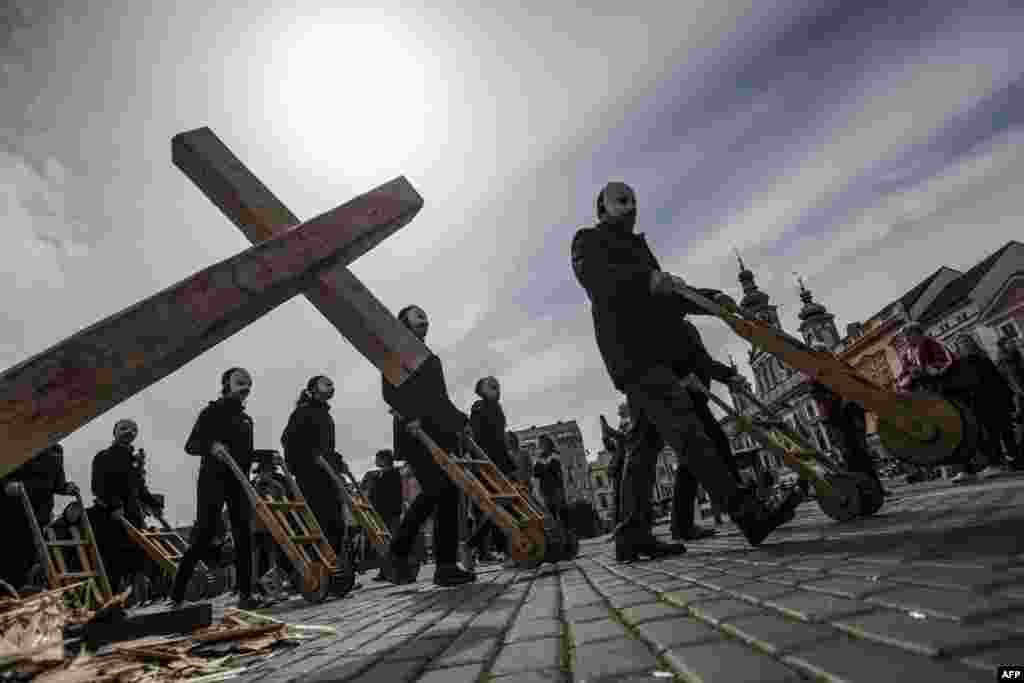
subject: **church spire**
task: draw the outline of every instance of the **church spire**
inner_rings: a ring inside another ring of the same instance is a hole
[[[839,335],[834,321],[834,317],[824,305],[814,301],[811,291],[807,289],[802,277],[797,274],[797,280],[800,292],[800,298],[803,304],[798,316],[801,321],[800,330],[808,344],[815,340],[823,342],[830,348],[834,348],[839,341]]]

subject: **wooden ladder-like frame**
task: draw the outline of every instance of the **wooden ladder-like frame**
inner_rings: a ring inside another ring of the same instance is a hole
[[[366,495],[362,493],[357,482],[350,477],[351,481],[346,481],[344,475],[336,471],[328,462],[324,456],[318,454],[317,463],[325,472],[334,484],[343,502],[348,508],[357,524],[366,531],[369,542],[376,548],[380,550],[386,549],[390,544],[392,537],[390,530],[384,520],[376,510]]]
[[[87,513],[79,495],[74,495],[81,511],[81,516],[77,525],[67,527],[72,539],[57,539],[53,522],[43,528],[39,526],[26,489],[20,482],[16,482],[25,513],[28,518],[38,556],[44,567],[50,588],[56,589],[83,582],[86,600],[96,606],[103,605],[111,599],[113,594]],[[64,552],[74,548],[81,571],[70,571]]]
[[[444,469],[451,481],[481,509],[508,536],[511,558],[523,562],[536,562],[544,560],[546,551],[545,516],[541,508],[518,486],[511,482],[472,439],[464,438],[472,458],[454,457],[439,447],[420,426],[410,427],[410,432],[428,449],[436,463]]]
[[[327,597],[332,577],[339,567],[337,557],[294,479],[285,466],[280,466],[291,496],[282,498],[260,495],[230,456],[219,459],[226,464],[238,480],[254,511],[256,519],[265,527],[302,577],[302,584],[299,588],[305,598],[312,602],[319,602]]]

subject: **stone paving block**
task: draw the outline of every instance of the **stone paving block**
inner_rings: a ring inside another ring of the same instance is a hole
[[[636,624],[657,619],[668,618],[676,618],[687,615],[685,609],[668,603],[659,601],[659,602],[633,606],[620,611],[621,618],[628,623],[632,624]]]
[[[334,683],[338,681],[355,680],[360,678],[360,673],[376,662],[371,658],[344,657],[336,658],[329,663],[322,664],[314,669],[305,669],[304,673],[296,675],[296,667],[289,668],[288,674],[292,677],[283,679],[292,683]]]
[[[610,594],[606,596],[606,600],[612,607],[621,608],[627,607],[638,604],[648,603],[657,600],[657,594],[647,589],[634,587],[628,592],[624,592],[616,594]]]
[[[996,572],[984,569],[976,569],[949,567],[922,566],[915,563],[909,566],[887,574],[886,580],[901,583],[906,583],[923,586],[957,590],[981,589],[992,585],[1011,582],[1013,578],[1013,574],[1006,572]]]
[[[730,640],[722,640],[717,642],[676,647],[669,650],[663,655],[674,669],[693,680],[710,682],[715,681],[727,681],[731,683],[786,683],[800,681],[801,677],[798,672],[767,655],[739,642]]]
[[[565,620],[577,623],[602,619],[607,619],[610,615],[610,608],[606,603],[603,602],[582,607],[568,608],[565,611]]]
[[[496,636],[489,636],[478,633],[472,633],[461,637],[454,642],[428,665],[428,669],[441,668],[449,668],[484,662],[488,661],[500,644],[500,639]]]
[[[622,675],[644,672],[648,674],[659,666],[653,653],[643,642],[633,639],[621,638],[617,640],[608,641],[577,647],[574,653],[573,673],[575,680],[591,682],[606,681]]]
[[[490,670],[495,675],[561,667],[563,647],[561,639],[552,638],[525,642],[514,643],[503,646]]]
[[[352,680],[361,682],[411,683],[418,680],[418,675],[426,663],[426,660],[413,660],[393,661],[387,659],[379,662]],[[335,677],[318,679],[318,683],[332,683],[343,679]],[[454,683],[455,679],[449,679]]]
[[[721,632],[714,627],[692,617],[684,616],[644,622],[635,627],[641,638],[656,652],[661,652],[667,649],[677,646],[722,640],[723,636]]]
[[[701,579],[694,582],[696,585],[717,591],[721,591],[750,582],[750,578],[726,574],[719,574],[715,576]]]
[[[561,637],[563,622],[557,619],[538,619],[524,620],[520,619],[514,622],[505,637],[505,642],[512,642],[534,640],[542,638]]]
[[[776,655],[805,644],[837,637],[836,631],[828,626],[807,623],[785,618],[779,615],[768,613],[734,618],[721,626],[722,630],[760,649]]]
[[[766,606],[779,610],[798,619],[810,622],[828,621],[858,613],[871,611],[872,607],[863,602],[833,596],[825,594],[799,590],[789,594],[765,601]]]
[[[784,585],[795,586],[803,582],[812,581],[824,578],[823,574],[819,572],[805,571],[799,571],[786,569],[759,577],[759,581]]]
[[[372,639],[362,644],[356,651],[359,654],[364,654],[368,655],[390,650],[398,647],[411,640],[413,636],[385,636]]]
[[[567,674],[559,669],[548,668],[550,669],[538,670],[514,673],[493,678],[494,683],[563,683],[572,679]]]
[[[688,605],[689,612],[699,619],[718,625],[727,620],[739,617],[765,613],[763,608],[757,606],[747,602],[731,598],[721,598],[712,600],[694,602]]]
[[[456,638],[452,636],[430,638],[416,638],[393,651],[388,653],[387,659],[397,661],[409,659],[432,659],[438,656],[454,643]]]
[[[991,683],[991,674],[983,676],[977,671],[956,662],[935,660],[897,648],[842,636],[838,638],[797,648],[793,653],[783,657],[783,661],[814,676],[818,676],[830,681],[893,681],[897,680],[926,681],[930,683]]]
[[[994,647],[961,658],[962,663],[976,670],[987,673],[991,681],[997,666],[1021,665],[1024,660],[1024,638],[1005,642]]]
[[[470,622],[469,626],[479,628],[506,628],[517,614],[515,609],[506,608],[497,610],[487,610],[480,613]]]
[[[1009,636],[1007,632],[998,628],[974,627],[951,621],[934,618],[916,619],[905,613],[891,610],[877,612],[836,620],[833,625],[855,637],[864,638],[933,657],[949,655],[978,649],[1007,640]]]
[[[679,607],[685,607],[691,603],[702,600],[712,599],[721,595],[718,592],[691,584],[689,587],[661,594],[661,599],[666,602]]]
[[[821,592],[851,599],[859,599],[869,594],[879,592],[896,586],[883,582],[875,582],[853,577],[837,576],[806,582],[800,585],[801,589],[817,592]]]
[[[930,615],[953,619],[970,620],[1010,610],[1016,607],[1024,606],[1005,599],[994,599],[975,593],[909,586],[905,588],[891,590],[864,598],[866,602],[904,611],[918,611]]]
[[[595,590],[589,589],[579,589],[570,593],[568,592],[563,595],[563,600],[562,604],[564,609],[569,610],[575,608],[588,606],[604,602],[603,596]]]
[[[749,579],[754,579],[775,571],[776,568],[757,565],[749,565],[737,564],[725,568],[724,570],[727,575],[745,577]]]
[[[849,554],[844,553],[840,554],[823,554],[811,556],[794,557],[787,563],[787,567],[797,570],[824,571],[828,571],[845,564],[850,556]]]
[[[794,592],[796,589],[787,585],[763,583],[758,581],[739,585],[724,591],[724,593],[755,604],[762,604],[766,601]]]
[[[851,561],[835,567],[831,569],[829,573],[833,575],[850,576],[870,581],[876,581],[881,579],[887,575],[892,569],[885,566]]]
[[[482,663],[478,663],[462,666],[443,669],[435,669],[424,672],[421,676],[415,679],[417,683],[475,683],[479,678],[484,668]]]
[[[535,602],[525,603],[521,608],[518,614],[518,619],[522,620],[545,619],[553,619],[558,617],[560,613],[560,609],[557,602]]]
[[[573,623],[570,628],[573,641],[576,647],[579,647],[604,640],[612,640],[627,637],[627,632],[625,626],[617,621],[609,618],[601,620],[578,623]]]

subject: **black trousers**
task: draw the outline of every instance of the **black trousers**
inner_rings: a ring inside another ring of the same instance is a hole
[[[726,459],[722,458],[700,412],[699,404],[680,383],[680,377],[668,366],[655,366],[626,386],[627,400],[636,425],[631,443],[632,451],[625,468],[620,499],[622,507],[623,528],[631,533],[649,534],[652,519],[651,498],[655,481],[657,457],[666,442],[678,455],[680,467],[685,467],[723,509],[730,510],[740,491],[738,480]]]
[[[252,594],[252,558],[250,521],[252,514],[251,505],[234,474],[226,466],[205,457],[200,469],[198,488],[196,530],[193,535],[194,541],[189,547],[179,565],[172,591],[172,598],[177,601],[183,600],[187,586],[194,572],[196,565],[207,553],[208,549],[216,534],[223,506],[227,504],[235,546],[235,561],[239,595],[246,598]]]
[[[25,516],[24,506],[20,497],[8,496],[0,489],[0,513],[6,524],[5,539],[5,551],[0,554],[0,578],[10,584],[15,590],[19,590],[25,583],[29,571],[32,565],[41,561],[32,534],[29,520]],[[0,482],[1,487],[6,482]]]
[[[671,529],[674,534],[683,534],[695,525],[695,506],[699,483],[685,462],[680,461],[676,470],[672,504]],[[728,436],[710,410],[707,399],[693,392],[689,392],[694,404],[694,408],[706,432],[714,444],[717,453],[729,469],[737,483],[741,482],[738,467],[733,456]]]
[[[123,582],[129,582],[136,573],[145,570],[146,552],[131,540],[123,523],[111,516],[112,510],[95,504],[87,512],[95,534],[99,553],[102,558],[111,588],[115,593],[119,591]],[[144,520],[137,518],[128,520],[137,528],[142,528]]]
[[[409,556],[425,522],[433,515],[434,519],[433,540],[433,551],[435,562],[439,565],[456,563],[458,550],[459,510],[459,491],[455,485],[449,482],[447,486],[443,486],[438,490],[430,491],[422,490],[408,508],[392,538],[391,551],[395,556],[404,558]]]

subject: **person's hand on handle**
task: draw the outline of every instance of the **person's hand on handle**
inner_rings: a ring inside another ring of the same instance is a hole
[[[73,482],[67,482],[61,492],[62,495],[75,496],[75,497],[80,496],[80,490],[78,486]]]

